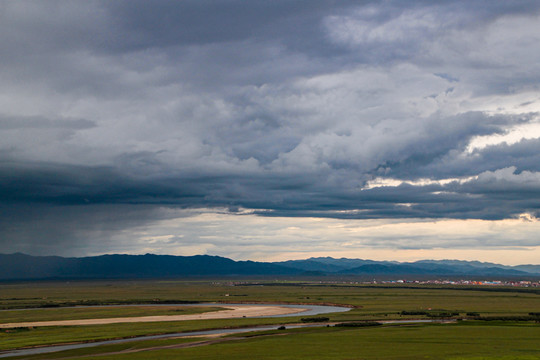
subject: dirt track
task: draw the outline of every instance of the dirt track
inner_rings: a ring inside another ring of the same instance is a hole
[[[291,308],[283,307],[276,305],[247,305],[243,306],[225,305],[226,310],[198,314],[180,315],[143,316],[141,317],[128,317],[93,319],[64,320],[56,321],[22,322],[0,324],[0,328],[32,327],[53,326],[99,325],[104,324],[125,323],[148,322],[180,321],[191,320],[214,319],[236,318],[291,314],[301,312],[307,309]]]

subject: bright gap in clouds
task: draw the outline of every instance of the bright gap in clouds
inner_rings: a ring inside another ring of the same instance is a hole
[[[477,150],[481,150],[489,146],[491,146],[505,143],[509,145],[515,144],[524,139],[536,139],[540,138],[540,123],[537,118],[535,122],[533,122],[516,126],[509,129],[503,134],[499,134],[483,136],[479,136],[472,139],[468,146],[466,151],[470,154]]]
[[[507,129],[504,134],[495,134],[483,136],[477,136],[471,139],[463,155],[466,157],[489,147],[503,144],[512,145],[524,140],[536,139],[540,139],[540,119],[537,118],[530,122],[525,124],[521,124]],[[371,180],[367,181],[361,190],[368,190],[380,187],[396,187],[405,184],[416,186],[441,185],[446,185],[455,182],[459,184],[463,184],[478,179],[478,175],[456,178],[436,179],[422,178],[414,180],[403,180],[392,178],[377,177]]]
[[[368,190],[380,187],[396,187],[402,184],[406,184],[414,186],[441,185],[446,185],[455,182],[462,184],[474,180],[478,178],[478,176],[469,176],[471,177],[460,178],[440,179],[436,180],[424,178],[415,180],[401,180],[389,178],[382,178],[378,177],[372,180],[369,180],[366,184],[361,190]]]
[[[526,214],[518,218],[496,221],[443,219],[439,220],[413,219],[346,220],[342,219],[265,217],[254,215],[234,215],[209,211],[146,225],[131,232],[116,233],[108,244],[103,244],[105,251],[96,254],[111,252],[144,253],[187,255],[205,254],[225,256],[237,260],[278,261],[323,256],[402,261],[412,261],[424,259],[450,259],[486,261],[510,265],[537,263],[540,256],[540,245],[535,237],[540,231],[540,221]]]

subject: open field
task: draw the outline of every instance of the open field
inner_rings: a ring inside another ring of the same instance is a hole
[[[332,322],[418,318],[430,318],[425,315],[402,315],[401,311],[439,314],[443,312],[458,313],[457,318],[474,318],[466,314],[477,313],[486,318],[503,316],[526,317],[530,312],[540,312],[540,295],[536,289],[484,289],[405,287],[384,287],[349,284],[325,284],[317,282],[296,283],[272,281],[268,282],[232,284],[228,281],[148,281],[126,282],[107,281],[103,282],[41,283],[9,283],[0,285],[0,306],[12,310],[0,312],[0,323],[19,321],[42,321],[46,319],[93,319],[126,316],[169,315],[191,311],[198,313],[205,310],[200,307],[151,306],[147,309],[138,306],[103,308],[54,308],[59,305],[94,304],[122,304],[168,302],[220,302],[328,303],[341,304],[356,307],[347,312],[324,315]],[[453,324],[386,325],[372,328],[346,328],[326,327],[265,332],[257,336],[236,335],[212,340],[196,338],[191,339],[143,340],[130,343],[102,346],[53,354],[55,358],[98,354],[109,354],[99,358],[205,358],[271,358],[282,359],[321,358],[343,359],[360,358],[370,359],[463,358],[540,359],[540,325],[532,321],[489,321],[467,320]],[[197,330],[242,327],[266,324],[287,324],[301,322],[302,315],[283,318],[254,318],[220,319],[79,326],[58,326],[31,328],[7,329],[0,331],[0,350],[75,342],[81,342],[155,334],[185,332]],[[45,355],[36,355],[29,358],[52,358]],[[194,345],[201,342],[200,346],[184,347],[188,343]],[[13,310],[27,307],[38,309],[26,310]]]
[[[189,338],[145,341],[66,351],[54,354],[54,358],[103,359],[279,359],[464,359],[540,359],[540,347],[537,342],[540,335],[540,327],[529,324],[503,323],[460,323],[444,325],[426,324],[353,329],[329,327],[252,333],[248,336],[229,336],[222,338]],[[25,357],[31,359],[51,359],[51,354]]]
[[[536,359],[540,357],[540,349],[537,343],[540,333],[540,328],[536,326],[498,325],[469,326],[461,324],[457,325],[425,325],[353,329],[322,328],[299,331],[246,338],[237,338],[233,337],[231,341],[217,342],[209,346],[180,347],[176,349],[158,349],[142,352],[119,353],[91,358],[98,359],[116,358],[121,359],[149,359],[153,358],[202,359],[330,359],[417,359],[421,358],[434,359],[464,359],[478,357],[500,359]],[[156,348],[161,345],[150,344]]]

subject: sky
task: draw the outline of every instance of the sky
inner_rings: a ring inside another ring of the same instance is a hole
[[[540,264],[540,1],[439,1],[205,0],[161,1],[125,0],[109,1],[3,0],[0,9],[0,253],[21,252],[34,255],[88,256],[110,253],[135,254],[218,255],[240,260],[273,261],[325,256],[386,260],[453,259],[490,261],[505,264]]]

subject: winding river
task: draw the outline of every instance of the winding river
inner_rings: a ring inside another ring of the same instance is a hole
[[[276,329],[276,325],[266,326],[231,329],[222,329],[165,334],[145,336],[123,339],[99,341],[88,343],[84,343],[64,345],[57,345],[40,347],[0,352],[0,358],[4,358],[18,356],[24,356],[49,353],[105,345],[124,343],[145,340],[163,339],[193,336],[199,336],[219,334],[229,334]],[[271,304],[275,306],[300,310],[297,312],[279,315],[257,316],[252,316],[252,318],[282,317],[301,316],[309,316],[340,312],[345,312],[351,310],[351,308],[334,306],[312,305]],[[268,304],[234,304],[212,303],[187,305],[188,306],[247,306],[245,307],[263,306],[268,307]],[[301,325],[287,325],[288,328],[321,326],[314,324],[303,324]],[[167,304],[167,306],[187,306],[184,304]],[[136,305],[140,307],[145,305]]]

